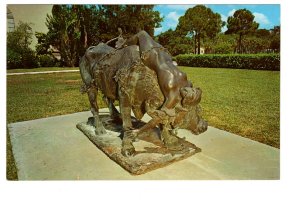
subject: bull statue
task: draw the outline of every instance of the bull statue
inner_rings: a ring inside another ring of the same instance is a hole
[[[91,111],[93,115],[96,134],[106,134],[105,129],[99,117],[97,101],[98,89],[102,92],[105,101],[109,109],[111,118],[114,119],[121,117],[123,130],[124,134],[122,144],[122,154],[126,156],[134,155],[135,151],[132,141],[141,133],[146,132],[156,127],[159,127],[162,141],[167,148],[176,150],[180,150],[180,140],[175,136],[177,128],[184,128],[189,130],[194,134],[199,134],[207,130],[207,122],[202,119],[199,103],[201,99],[201,92],[200,88],[194,88],[187,78],[186,74],[182,72],[173,64],[171,55],[157,43],[154,44],[152,38],[142,30],[139,34],[145,38],[135,36],[127,41],[118,36],[117,49],[113,48],[104,43],[88,48],[85,54],[80,61],[80,72],[84,84],[82,88],[82,92],[87,92],[91,107]],[[138,129],[133,129],[131,118],[131,109],[138,120],[140,120],[146,112],[152,119],[147,123]],[[114,100],[119,100],[120,112],[114,107]],[[140,39],[141,41],[135,42]]]

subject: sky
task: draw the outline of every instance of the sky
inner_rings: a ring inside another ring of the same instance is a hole
[[[206,4],[206,6],[210,8],[214,12],[220,14],[223,21],[227,22],[227,18],[233,15],[236,10],[245,8],[251,11],[255,17],[254,21],[259,22],[259,29],[270,29],[275,26],[280,25],[280,5],[278,4],[219,4]],[[170,29],[175,30],[176,26],[177,26],[179,17],[184,15],[187,9],[196,6],[194,5],[186,5],[156,5],[153,10],[159,11],[162,18],[164,18],[163,22],[161,23],[162,27],[155,29],[155,35],[157,35]],[[226,25],[222,28],[222,32],[227,31]]]

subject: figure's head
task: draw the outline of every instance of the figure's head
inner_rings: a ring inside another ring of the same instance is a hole
[[[181,103],[183,107],[187,107],[197,105],[201,100],[201,98],[202,92],[200,88],[186,87],[184,87],[180,89],[180,92],[182,99]]]

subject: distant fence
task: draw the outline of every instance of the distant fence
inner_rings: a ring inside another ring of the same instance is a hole
[[[280,54],[206,54],[202,55],[186,54],[182,54],[184,55],[179,55],[175,57],[176,62],[181,66],[199,67],[212,68],[227,68],[244,69],[265,70],[269,70],[280,71]]]

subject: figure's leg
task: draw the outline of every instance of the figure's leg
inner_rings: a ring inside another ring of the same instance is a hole
[[[179,144],[179,139],[175,136],[172,134],[172,129],[171,129],[169,124],[163,124],[161,128],[161,137],[166,147],[172,149],[177,148]]]
[[[148,131],[154,128],[160,124],[163,123],[164,119],[167,117],[165,113],[159,110],[150,111],[147,111],[147,113],[151,118],[151,120],[141,127],[141,128],[133,130],[127,131],[130,132],[136,137],[138,136],[138,134]]]
[[[97,102],[97,96],[98,92],[96,87],[95,86],[91,86],[88,90],[87,92],[91,107],[91,111],[93,115],[95,122],[95,131],[96,135],[105,134],[106,132],[105,128],[104,128],[102,123],[99,117],[99,110]]]
[[[169,90],[169,93],[165,92],[164,97],[165,95],[165,100],[161,108],[161,110],[165,112],[168,116],[173,117],[176,115],[175,108],[176,104],[179,102],[179,98],[181,98],[177,95],[179,95],[179,93],[172,90]]]

